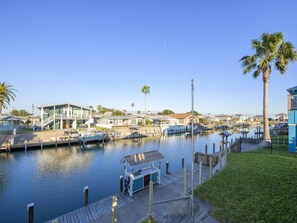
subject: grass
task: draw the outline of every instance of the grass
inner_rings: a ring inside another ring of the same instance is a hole
[[[195,190],[195,195],[202,198],[214,206],[213,216],[222,222],[297,222],[297,155],[287,152],[287,145],[279,145],[273,147],[272,154],[270,154],[270,149],[260,149],[256,151],[247,153],[238,153],[230,154],[228,165],[224,171],[202,185]]]

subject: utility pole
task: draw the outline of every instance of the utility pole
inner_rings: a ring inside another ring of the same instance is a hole
[[[191,204],[191,212],[192,222],[194,222],[194,81],[192,78],[191,82],[192,100],[192,115],[191,126],[192,150],[192,163],[191,170],[192,174],[191,178],[192,182],[191,181],[192,185]]]

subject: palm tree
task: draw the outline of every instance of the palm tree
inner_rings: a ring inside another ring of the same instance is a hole
[[[7,108],[10,104],[11,101],[15,101],[14,100],[16,96],[14,92],[15,91],[17,91],[13,88],[14,86],[8,83],[4,82],[0,82],[0,116],[2,113],[2,108]]]
[[[142,93],[146,94],[145,95],[145,115],[146,113],[146,108],[147,94],[151,93],[150,92],[150,86],[145,85],[142,87],[142,91],[141,89]]]
[[[256,78],[262,73],[263,87],[263,110],[264,132],[264,136],[265,148],[271,145],[271,139],[269,130],[268,115],[268,83],[270,78],[271,72],[271,66],[274,65],[275,69],[281,73],[281,75],[285,73],[290,62],[293,62],[297,60],[297,53],[294,46],[291,42],[284,42],[284,36],[282,32],[275,33],[263,33],[260,40],[254,39],[251,41],[252,45],[252,48],[256,51],[254,55],[250,56],[245,56],[241,58],[243,70],[243,75],[253,70],[253,77]]]

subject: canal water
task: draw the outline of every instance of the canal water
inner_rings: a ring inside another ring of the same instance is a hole
[[[25,152],[5,153],[0,154],[0,222],[10,223],[11,222],[28,222],[27,204],[31,203],[35,203],[34,212],[35,222],[41,222],[49,220],[83,206],[84,202],[83,187],[89,186],[89,202],[93,202],[114,194],[119,192],[119,176],[124,174],[124,168],[120,161],[124,156],[136,153],[157,150],[163,154],[165,158],[162,162],[162,173],[165,173],[165,162],[169,162],[171,171],[181,168],[181,158],[185,157],[185,165],[190,165],[192,154],[192,143],[191,138],[184,135],[177,136],[164,136],[156,138],[143,138],[138,141],[128,140],[111,141],[104,145],[87,145],[84,149],[77,146],[55,148],[51,149],[35,150]],[[217,133],[194,137],[195,152],[199,151],[203,152],[207,143],[212,152],[212,144],[216,142],[216,149],[219,150],[219,143],[222,139]],[[235,132],[229,139],[241,136]]]

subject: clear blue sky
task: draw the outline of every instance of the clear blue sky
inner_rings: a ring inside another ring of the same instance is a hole
[[[238,60],[245,55],[253,54],[250,45],[250,39],[259,38],[262,32],[284,32],[286,41],[291,41],[297,46],[296,12],[297,1],[293,0],[276,1],[272,0],[233,1],[159,0],[100,0],[68,0],[46,0],[26,1],[0,0],[0,81],[6,81],[14,85],[18,91],[16,100],[9,109],[31,109],[32,104],[36,105],[69,102],[84,105],[103,106],[131,110],[131,102],[135,103],[134,110],[144,110],[144,96],[141,92],[142,85],[149,85],[152,89],[147,102],[148,111],[170,109],[176,112],[191,111],[191,79],[195,79],[195,110],[204,113],[239,113],[262,114],[262,79],[252,79],[251,74],[243,76],[241,65]],[[270,114],[287,112],[286,89],[297,85],[297,63],[291,65],[284,76],[273,70],[270,82],[269,95],[269,106]]]

